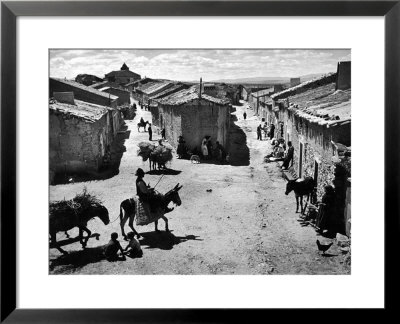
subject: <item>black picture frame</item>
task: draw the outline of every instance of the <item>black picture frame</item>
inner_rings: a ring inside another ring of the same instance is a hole
[[[399,146],[399,133],[400,45],[400,2],[396,1],[153,1],[149,2],[141,1],[66,2],[52,1],[2,1],[1,6],[1,322],[10,323],[82,323],[175,322],[183,323],[206,322],[236,322],[244,315],[249,321],[264,315],[265,310],[238,310],[216,309],[212,310],[164,309],[119,309],[101,309],[97,310],[83,309],[16,309],[16,194],[17,190],[16,179],[16,128],[16,19],[20,16],[384,16],[385,20],[385,310],[392,310],[396,308],[396,298],[391,298],[398,283],[397,267],[390,264],[396,259],[399,233]],[[382,322],[381,312],[378,317]]]

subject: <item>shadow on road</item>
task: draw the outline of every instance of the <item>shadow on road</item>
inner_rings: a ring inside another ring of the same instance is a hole
[[[50,261],[49,269],[52,271],[57,266],[66,266],[59,272],[63,272],[66,270],[71,270],[83,267],[91,263],[96,263],[106,259],[105,258],[103,253],[105,245],[102,245],[97,247],[91,248],[85,248],[84,250],[76,251],[69,252],[69,254],[64,256],[64,254],[56,259]]]
[[[170,232],[159,231],[161,232],[151,232],[139,233],[143,237],[140,241],[142,248],[146,245],[146,249],[152,249],[157,248],[163,250],[172,250],[173,246],[189,240],[203,241],[197,237],[199,236],[191,235],[187,235],[183,237],[176,236]]]
[[[229,164],[233,166],[248,166],[250,163],[250,151],[247,145],[247,138],[246,134],[241,127],[238,126],[235,122],[238,120],[236,114],[231,114],[231,124],[229,132],[229,144],[228,148],[229,154]]]
[[[153,175],[177,175],[181,173],[182,171],[171,169],[165,168],[167,169],[155,170],[151,170],[147,172],[146,173],[146,174]]]

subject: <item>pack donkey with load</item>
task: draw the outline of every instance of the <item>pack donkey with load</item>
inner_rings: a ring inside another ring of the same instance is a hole
[[[155,222],[155,231],[158,231],[158,221],[161,217],[165,223],[165,230],[169,233],[168,220],[164,215],[174,209],[168,207],[169,203],[172,202],[177,206],[181,206],[181,200],[179,194],[179,190],[183,187],[178,184],[164,195],[157,192],[152,188],[148,187],[143,180],[144,175],[144,171],[139,168],[136,173],[138,177],[136,184],[137,194],[135,197],[126,199],[120,203],[120,221],[121,233],[126,240],[126,235],[124,229],[125,225],[129,218],[128,225],[139,239],[140,235],[133,226],[133,222],[136,216],[136,225],[146,225]]]
[[[64,255],[68,253],[62,249],[56,240],[56,236],[57,232],[65,232],[75,227],[79,227],[79,240],[83,248],[85,248],[92,233],[87,227],[87,222],[95,217],[99,217],[106,226],[110,222],[107,208],[102,205],[101,201],[92,195],[88,194],[85,189],[82,194],[76,195],[75,199],[50,202],[49,225],[49,230],[51,246],[58,249]],[[85,238],[83,235],[83,230],[88,234]]]

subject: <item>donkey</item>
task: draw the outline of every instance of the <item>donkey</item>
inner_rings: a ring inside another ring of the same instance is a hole
[[[140,234],[137,232],[133,226],[133,222],[135,217],[136,209],[136,201],[132,197],[121,202],[120,207],[120,215],[119,213],[120,220],[120,224],[122,236],[126,239],[126,235],[124,229],[124,227],[128,219],[129,219],[128,225],[132,230],[137,237],[140,238]],[[161,208],[164,210],[161,217],[165,223],[165,231],[169,233],[168,223],[168,219],[164,215],[168,212],[173,210],[167,211],[167,207],[170,202],[172,202],[177,206],[181,206],[181,200],[178,191],[183,187],[178,184],[175,187],[162,196],[162,204]],[[158,219],[154,220],[155,226],[155,231],[159,233],[158,226]]]
[[[140,128],[143,127],[145,132],[147,124],[150,124],[148,123],[150,122],[146,121],[142,123],[141,122],[137,123],[138,132],[140,132]]]
[[[300,197],[301,213],[302,214],[304,214],[305,209],[309,201],[309,198],[314,189],[315,185],[315,180],[311,177],[307,177],[303,179],[301,178],[294,180],[289,180],[286,187],[286,191],[285,194],[287,195],[292,191],[294,191],[296,199],[296,213],[298,212],[299,206],[299,199]],[[307,196],[307,199],[306,204],[303,209],[303,196]]]
[[[62,231],[67,231],[75,227],[79,227],[79,234],[80,242],[83,248],[85,248],[89,239],[91,235],[91,231],[87,227],[88,221],[95,217],[99,217],[105,225],[110,224],[108,209],[99,203],[92,203],[91,206],[83,210],[79,211],[75,214],[67,213],[62,211],[58,212],[54,212],[50,214],[49,229],[51,241],[52,245],[65,255],[69,254],[59,246],[56,240],[56,233]],[[83,230],[88,234],[84,239],[83,234]]]

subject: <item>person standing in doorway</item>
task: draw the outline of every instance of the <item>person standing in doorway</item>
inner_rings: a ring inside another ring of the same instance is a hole
[[[275,130],[275,125],[273,124],[271,124],[270,128],[270,132],[269,136],[271,140],[274,138]]]
[[[152,126],[150,122],[148,125],[149,140],[150,141],[152,141]]]
[[[291,141],[288,141],[288,150],[286,156],[282,165],[282,169],[288,169],[291,161],[293,165],[294,148]]]
[[[257,128],[257,140],[262,140],[261,133],[261,123]]]

